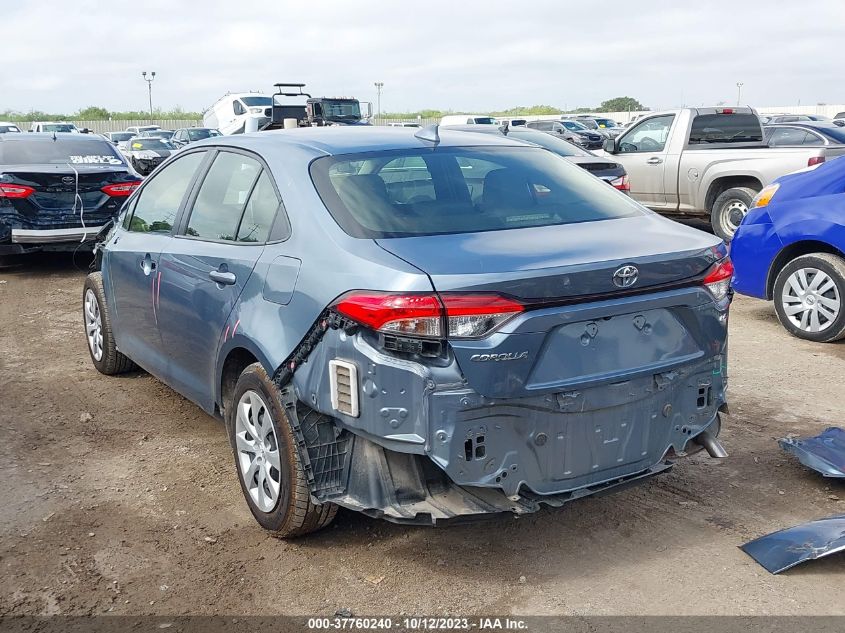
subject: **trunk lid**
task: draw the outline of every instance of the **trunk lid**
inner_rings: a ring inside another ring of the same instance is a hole
[[[376,240],[381,247],[427,273],[438,292],[466,291],[497,292],[531,303],[546,303],[640,290],[645,288],[679,283],[700,276],[720,257],[713,252],[722,242],[714,236],[682,225],[649,212],[640,216],[584,223],[486,232],[383,239]],[[639,272],[635,283],[622,288],[613,282],[614,273],[623,265],[635,265]]]
[[[715,305],[697,281],[726,251],[718,238],[649,213],[643,216],[577,224],[468,234],[377,240],[382,247],[426,272],[438,292],[495,292],[519,299],[528,308],[492,334],[480,339],[450,339],[449,343],[469,385],[480,394],[493,398],[515,398],[546,393],[557,393],[593,385],[625,382],[639,376],[655,375],[718,353],[720,346],[712,343],[713,332],[719,330],[714,317],[707,324],[698,307],[705,303]],[[635,283],[622,288],[614,282],[614,274],[626,266],[635,266],[639,273]]]

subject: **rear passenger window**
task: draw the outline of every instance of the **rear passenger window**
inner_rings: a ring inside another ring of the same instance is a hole
[[[170,232],[176,215],[186,192],[198,167],[206,155],[206,152],[195,152],[176,159],[156,174],[143,188],[140,193],[129,223],[128,230],[136,232]]]
[[[238,229],[249,197],[263,168],[258,161],[240,154],[229,152],[220,152],[205,177],[201,186],[189,218],[186,234],[192,237],[218,241],[235,241],[239,234]]]
[[[262,243],[267,241],[280,202],[267,171],[265,169],[259,178],[247,202],[237,234],[237,242],[247,242]]]

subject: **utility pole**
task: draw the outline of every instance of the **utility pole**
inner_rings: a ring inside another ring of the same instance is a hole
[[[147,72],[142,70],[142,78],[146,81],[148,85],[149,101],[150,123],[152,124],[153,115],[152,96],[152,90],[151,85],[155,78],[157,72],[153,71],[150,74],[150,78],[147,78]]]
[[[738,89],[737,103],[737,107],[741,105],[741,98],[742,88],[744,84],[743,82],[737,82],[736,85]]]
[[[377,118],[381,120],[381,107],[380,103],[381,95],[384,84],[383,82],[375,82],[374,85],[377,89]]]

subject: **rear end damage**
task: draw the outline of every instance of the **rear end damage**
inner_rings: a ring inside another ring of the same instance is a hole
[[[484,310],[448,293],[404,296],[404,302],[386,301],[399,318],[379,323],[379,293],[349,293],[324,315],[275,376],[284,391],[314,498],[394,521],[429,524],[444,519],[506,511],[521,514],[630,485],[671,468],[674,459],[705,448],[715,457],[725,453],[716,439],[720,430],[719,411],[725,408],[727,315],[730,298],[725,275],[714,279],[719,264],[708,275],[682,287],[559,305],[527,306],[501,296]],[[440,301],[442,312],[429,299]]]

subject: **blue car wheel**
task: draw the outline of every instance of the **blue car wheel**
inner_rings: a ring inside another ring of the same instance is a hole
[[[845,260],[838,256],[826,253],[817,253],[798,257],[789,262],[780,272],[775,281],[773,295],[776,311],[781,324],[794,336],[816,342],[832,342],[845,337],[845,311],[842,306],[845,295]]]

